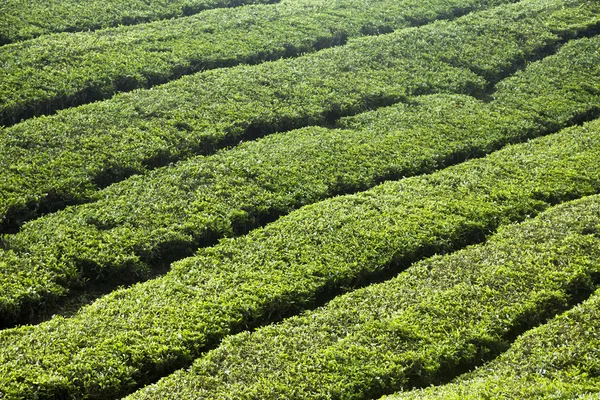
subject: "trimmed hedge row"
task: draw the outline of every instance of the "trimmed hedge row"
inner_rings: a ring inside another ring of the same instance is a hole
[[[187,364],[225,336],[249,326],[266,323],[314,305],[331,294],[395,272],[424,255],[452,250],[460,246],[480,240],[499,225],[524,218],[546,208],[549,204],[600,192],[600,119],[591,123],[500,150],[482,159],[473,160],[429,175],[385,183],[361,194],[337,197],[305,207],[245,236],[222,240],[216,246],[199,250],[196,256],[175,263],[169,273],[160,278],[115,291],[81,310],[71,318],[56,317],[38,325],[0,331],[0,391],[7,397],[15,396],[45,398],[76,397],[103,398],[119,396]]]
[[[0,120],[0,124],[9,125],[35,115],[49,114],[55,110],[107,98],[118,92],[153,86],[198,71],[247,63],[256,63],[295,55],[345,43],[346,38],[381,33],[446,17],[515,0],[431,0],[426,2],[415,0],[394,1],[386,0],[359,1],[355,0],[285,0],[275,5],[260,5],[207,11],[191,17],[99,31],[48,36],[0,48]]]
[[[246,4],[271,3],[277,0],[130,0],[126,1],[112,0],[88,0],[84,2],[77,0],[29,0],[25,2],[18,0],[4,0],[0,12],[0,45],[56,32],[65,32],[82,31],[120,25],[131,25],[145,22],[194,14],[206,9],[238,6]]]
[[[596,292],[590,299],[546,324],[527,332],[514,343],[508,351],[484,367],[462,376],[454,383],[436,387],[389,396],[388,400],[413,399],[494,399],[499,398],[522,399],[597,399],[600,392],[599,362],[600,334],[600,293]],[[596,241],[598,238],[598,224],[595,228]]]
[[[593,291],[600,273],[600,197],[594,196],[547,211],[538,218],[502,229],[487,242],[446,256],[438,256],[416,264],[394,279],[338,297],[324,307],[258,330],[229,337],[217,348],[196,361],[189,370],[178,372],[134,394],[130,399],[370,399],[397,390],[423,386],[447,380],[461,370],[475,366],[504,350],[516,332],[531,328],[549,316],[566,309],[570,304]],[[469,398],[507,398],[500,396],[478,396],[468,390]],[[508,381],[497,386],[506,390],[512,386]],[[448,398],[438,391],[432,398]],[[551,343],[561,343],[558,337],[552,337]],[[547,347],[549,343],[536,343],[540,347]]]
[[[196,248],[214,243],[218,238],[241,234],[302,206],[334,195],[364,190],[382,181],[431,171],[465,159],[483,155],[506,144],[541,135],[599,111],[600,95],[577,87],[582,84],[600,89],[600,37],[575,41],[566,45],[555,55],[545,59],[505,82],[497,94],[503,101],[486,104],[464,95],[434,95],[418,97],[410,104],[400,104],[341,120],[338,129],[312,127],[270,136],[209,157],[199,157],[115,184],[101,192],[99,201],[61,211],[28,223],[18,234],[5,236],[0,258],[6,265],[0,287],[0,327],[11,326],[52,310],[60,298],[64,299],[72,288],[92,286],[99,281],[109,281],[115,285],[145,279],[170,261],[191,255]],[[537,109],[525,113],[509,107],[521,105],[521,96],[537,101]],[[546,83],[558,79],[562,82],[548,91]],[[558,103],[563,107],[561,113],[550,115]],[[501,94],[508,89],[513,97]]]
[[[0,202],[1,228],[6,232],[43,213],[64,207],[65,203],[85,202],[97,196],[97,189],[136,173],[199,153],[211,152],[215,148],[275,132],[303,126],[323,124],[340,116],[361,112],[368,108],[396,102],[410,96],[435,92],[481,93],[490,82],[513,70],[526,59],[536,57],[567,36],[576,35],[596,25],[600,17],[600,4],[583,0],[527,0],[517,4],[474,13],[451,22],[438,22],[419,28],[402,30],[388,35],[358,39],[347,45],[289,60],[281,60],[253,66],[242,66],[192,75],[152,89],[117,95],[113,99],[59,112],[56,116],[35,118],[0,131],[0,192],[4,194]]]
[[[412,104],[400,104],[343,121],[353,129],[332,129],[310,127],[249,142],[208,157],[198,157],[115,184],[100,192],[101,199],[93,203],[72,207],[27,223],[19,233],[5,236],[0,258],[6,265],[0,273],[0,327],[13,326],[45,312],[51,313],[55,302],[68,297],[73,288],[92,287],[103,280],[118,285],[147,278],[168,261],[190,256],[197,248],[213,244],[219,237],[239,235],[302,206],[337,194],[354,192],[375,186],[378,182],[431,171],[464,158],[482,155],[510,141],[521,141],[539,134],[544,127],[535,121],[537,116],[506,109],[499,111],[470,97],[462,95],[432,95],[416,98]]]

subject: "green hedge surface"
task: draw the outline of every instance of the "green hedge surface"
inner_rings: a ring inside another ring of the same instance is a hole
[[[67,209],[28,223],[18,234],[4,237],[0,258],[7,266],[2,272],[3,281],[0,285],[0,326],[11,326],[52,310],[60,299],[66,299],[73,288],[92,287],[98,282],[108,282],[114,285],[145,279],[173,260],[191,255],[196,247],[209,245],[221,237],[238,235],[302,206],[330,196],[367,189],[382,181],[428,172],[465,159],[483,155],[506,144],[541,135],[598,112],[599,95],[589,88],[599,88],[600,37],[569,42],[556,54],[531,65],[521,72],[499,83],[494,95],[497,99],[487,104],[464,95],[434,95],[417,97],[407,105],[403,103],[340,120],[337,129],[314,127],[269,136],[208,157],[199,157],[141,176],[134,177],[101,191],[97,202]],[[536,107],[525,112],[519,110],[524,99]]]
[[[130,0],[126,1],[112,0],[88,0],[84,2],[76,0],[30,0],[26,2],[19,0],[4,0],[0,9],[0,45],[31,38],[55,32],[64,32],[83,31],[111,26],[136,24],[148,21],[177,17],[193,14],[206,9],[275,2],[277,0]]]
[[[596,399],[600,393],[599,363],[600,334],[597,329],[600,324],[600,293],[596,292],[590,299],[547,323],[524,334],[513,343],[509,350],[493,361],[481,368],[463,375],[454,383],[420,390],[402,393],[386,397],[389,400],[412,399],[480,399],[484,398],[529,399]],[[598,239],[598,223],[596,223],[595,234]],[[596,219],[599,214],[596,208]]]
[[[0,390],[6,396],[47,398],[68,397],[108,398],[120,396],[188,364],[226,336],[249,326],[263,324],[312,306],[322,298],[390,274],[429,254],[446,252],[482,239],[500,225],[532,216],[552,204],[600,192],[600,119],[580,127],[576,127],[522,144],[509,146],[482,159],[472,160],[429,175],[388,182],[359,194],[337,197],[304,207],[242,237],[221,240],[216,246],[202,249],[194,256],[173,264],[171,271],[162,277],[113,292],[81,310],[71,318],[57,317],[38,325],[7,329],[0,332]]]
[[[331,129],[310,127],[249,142],[208,157],[199,157],[115,184],[100,192],[101,199],[93,203],[68,208],[26,224],[19,233],[5,236],[0,258],[8,267],[0,272],[0,326],[6,327],[52,308],[53,302],[69,297],[70,291],[82,287],[92,288],[99,282],[109,282],[115,286],[149,277],[167,261],[191,255],[198,247],[212,244],[219,238],[239,235],[302,206],[338,194],[354,192],[372,187],[383,180],[429,172],[468,157],[479,156],[512,141],[520,141],[539,134],[545,127],[536,121],[537,114],[523,114],[506,108],[500,111],[470,97],[462,95],[430,95],[416,98],[414,103],[396,105],[342,121],[348,128]]]
[[[593,0],[364,0],[243,0],[129,1],[6,1],[0,7],[0,117],[15,125],[0,127],[0,399],[208,398],[212,399],[347,398],[593,398],[599,395],[597,326],[600,272],[600,2]],[[112,96],[108,99],[17,122],[19,118]]]
[[[11,125],[24,118],[51,113],[56,110],[108,98],[118,92],[150,87],[189,74],[208,69],[226,67],[244,63],[255,63],[293,56],[345,43],[348,38],[388,32],[401,28],[428,23],[440,18],[450,18],[468,11],[514,1],[510,0],[432,0],[428,1],[408,0],[399,1],[381,0],[358,1],[354,0],[285,0],[275,5],[259,5],[211,10],[189,17],[97,31],[45,36],[40,38],[0,48],[0,125]]]
[[[537,218],[518,225],[503,228],[487,242],[446,256],[438,256],[416,264],[394,279],[338,297],[324,307],[258,330],[226,338],[219,347],[197,360],[189,370],[178,372],[136,393],[130,399],[356,399],[374,398],[391,391],[429,385],[447,379],[459,371],[475,366],[506,348],[515,332],[532,327],[547,317],[563,310],[585,293],[589,294],[597,286],[600,269],[600,197],[596,196],[550,209]],[[569,339],[578,336],[562,327],[562,334],[551,332],[549,343],[538,336],[526,342],[537,350],[530,365],[516,364],[530,373],[544,366],[537,357],[544,357],[550,368],[558,370],[578,363],[561,352],[561,343],[572,351],[577,349]],[[508,398],[501,395],[514,389],[508,376],[496,386],[493,378],[487,382],[492,392],[474,393],[468,385],[458,398]],[[597,355],[598,333],[593,321],[598,321],[598,309],[594,316],[586,319],[594,341],[584,346],[590,356]],[[505,370],[518,369],[511,353],[503,355]],[[447,393],[438,391],[430,398],[445,399]],[[475,374],[496,373],[496,369],[491,367]],[[554,355],[542,354],[542,348]],[[543,398],[530,396],[514,398]],[[576,368],[563,373],[577,372]]]
[[[198,73],[158,87],[119,95],[109,100],[61,111],[56,116],[35,118],[0,131],[0,212],[2,229],[6,232],[43,213],[61,208],[66,204],[89,201],[98,195],[98,188],[161,165],[270,133],[304,126],[326,124],[340,116],[354,114],[417,95],[442,92],[475,94],[484,92],[491,83],[568,37],[585,32],[597,24],[600,14],[597,3],[580,0],[563,1],[527,0],[519,3],[474,13],[450,22],[438,22],[419,28],[402,30],[388,35],[357,39],[347,45],[292,59]]]

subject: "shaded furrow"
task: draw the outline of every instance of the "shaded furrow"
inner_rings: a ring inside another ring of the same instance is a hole
[[[80,297],[89,302],[90,292],[98,294],[124,284],[147,279],[164,271],[172,261],[191,255],[196,248],[214,244],[218,238],[243,234],[297,208],[334,195],[364,190],[382,181],[428,172],[471,158],[483,155],[506,144],[549,133],[599,114],[599,94],[576,86],[584,81],[587,88],[600,88],[600,37],[570,42],[558,52],[498,85],[497,99],[487,104],[464,95],[434,95],[418,97],[410,104],[401,104],[341,120],[337,129],[314,127],[269,136],[208,157],[199,157],[116,184],[102,191],[97,202],[70,208],[29,223],[17,234],[4,237],[0,260],[4,265],[0,287],[0,326],[5,327],[21,323],[38,321],[63,309],[70,313]],[[529,109],[521,110],[522,103],[529,103]]]
[[[275,132],[310,125],[326,124],[340,117],[421,94],[443,92],[479,94],[489,83],[468,69],[475,69],[487,76],[499,75],[518,61],[536,56],[540,50],[580,32],[584,33],[596,26],[600,17],[599,4],[578,0],[568,1],[529,1],[475,13],[452,22],[437,22],[418,29],[409,29],[386,35],[356,40],[344,46],[293,59],[205,72],[187,77],[153,89],[118,95],[110,100],[63,111],[54,116],[31,119],[0,132],[0,197],[1,232],[16,231],[23,222],[71,204],[97,199],[98,188],[173,161]],[[460,61],[461,66],[451,66],[450,60]],[[480,27],[481,32],[474,32],[473,26]]]
[[[424,2],[415,0],[394,1],[386,0],[359,1],[355,0],[285,0],[275,5],[260,5],[207,11],[191,17],[99,31],[73,34],[54,35],[0,48],[0,125],[12,125],[28,117],[52,114],[57,110],[108,98],[118,92],[130,91],[137,88],[148,88],[199,71],[242,64],[255,64],[344,44],[348,38],[389,32],[401,28],[428,23],[441,18],[453,18],[473,10],[497,4],[514,2],[514,0],[461,0]]]
[[[450,251],[466,244],[479,241],[502,224],[523,219],[557,203],[600,192],[600,119],[591,123],[506,148],[485,157],[448,168],[430,175],[386,183],[360,194],[337,197],[305,207],[245,236],[222,240],[214,247],[202,249],[193,257],[174,264],[170,272],[163,277],[116,291],[98,300],[70,318],[56,317],[38,325],[0,331],[0,390],[7,396],[50,398],[71,397],[108,398],[120,396],[188,364],[208,348],[215,346],[223,337],[251,326],[268,323],[319,303],[333,294],[397,272],[426,255]]]
[[[600,197],[593,196],[548,210],[533,220],[503,228],[485,244],[473,246],[449,255],[436,257],[417,263],[394,279],[338,297],[324,307],[258,330],[226,338],[220,346],[194,362],[190,370],[180,371],[133,395],[128,399],[368,399],[395,391],[445,382],[465,370],[481,364],[507,348],[515,336],[589,296],[600,282]],[[507,398],[501,395],[515,390],[511,380],[498,382],[495,362],[476,376],[493,375],[486,385],[498,388],[493,395],[491,391],[473,393],[471,385],[465,385],[457,398]],[[565,346],[560,339],[570,339],[552,335],[547,343],[534,343],[539,349]],[[520,369],[510,355],[504,355],[504,370]],[[554,368],[559,370],[558,359],[544,354]],[[437,391],[430,398],[447,398],[448,391]],[[563,365],[578,365],[564,353]],[[527,365],[527,370],[544,367],[534,362]],[[586,326],[599,318],[597,310]],[[595,344],[600,337],[594,331]],[[423,399],[420,392],[414,398]]]

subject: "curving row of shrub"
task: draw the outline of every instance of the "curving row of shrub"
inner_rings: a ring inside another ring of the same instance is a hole
[[[18,0],[4,0],[0,9],[0,45],[18,41],[56,32],[67,32],[82,31],[120,25],[131,25],[145,22],[194,14],[207,9],[276,2],[277,0],[132,0],[125,1],[113,0],[88,0],[84,2],[77,0],[29,0],[25,2]]]
[[[25,221],[64,206],[97,198],[99,188],[154,167],[274,132],[311,125],[325,124],[343,116],[399,101],[415,95],[444,92],[478,94],[484,92],[487,86],[513,71],[530,59],[540,57],[565,38],[588,32],[596,26],[600,17],[600,4],[583,0],[527,0],[519,3],[474,13],[451,22],[444,21],[376,37],[360,38],[347,45],[288,60],[209,71],[189,76],[152,89],[117,95],[113,99],[62,111],[54,116],[31,119],[0,131],[0,221],[0,232],[14,231]]]
[[[354,0],[286,0],[274,5],[260,5],[212,10],[189,17],[98,31],[46,36],[26,42],[0,47],[0,125],[10,125],[30,116],[49,114],[56,110],[107,98],[118,92],[153,86],[199,71],[248,63],[253,64],[301,54],[344,43],[348,38],[381,33],[450,17],[473,10],[511,2],[515,0],[431,0],[427,2],[412,0],[395,1],[385,0],[358,1]]]
[[[447,252],[482,239],[500,225],[523,219],[557,203],[600,192],[600,119],[585,125],[505,148],[482,159],[472,160],[429,175],[388,182],[359,194],[337,197],[304,207],[262,228],[235,239],[223,239],[214,247],[200,249],[195,256],[175,263],[165,276],[113,292],[81,310],[71,318],[57,317],[35,326],[26,326],[0,331],[0,391],[6,397],[45,398],[106,398],[120,396],[188,364],[226,336],[249,327],[265,324],[315,305],[337,293],[398,272],[414,261],[434,253]]]
[[[569,42],[556,55],[548,57],[500,83],[494,95],[497,99],[487,104],[464,95],[431,95],[414,98],[409,104],[399,104],[340,120],[337,129],[313,127],[268,136],[207,157],[197,157],[166,168],[160,168],[146,175],[133,177],[100,192],[100,200],[51,214],[26,224],[18,234],[4,236],[0,259],[4,265],[0,287],[0,327],[8,327],[54,311],[73,288],[92,287],[99,282],[107,282],[115,286],[147,278],[174,260],[191,255],[196,248],[212,244],[220,237],[239,235],[302,206],[335,195],[364,190],[382,181],[430,172],[465,159],[484,155],[506,144],[545,134],[600,113],[600,37]],[[529,110],[521,110],[523,102],[529,105]]]
[[[502,355],[483,367],[463,375],[455,383],[393,395],[385,398],[389,400],[412,399],[445,399],[454,400],[491,398],[538,399],[597,399],[600,393],[599,364],[600,333],[597,328],[600,324],[600,293],[596,292],[590,299],[543,325],[525,333]],[[599,211],[596,204],[596,219],[595,236],[598,240],[598,219]]]
[[[487,242],[444,256],[439,256],[419,262],[395,278],[336,298],[323,307],[257,330],[227,337],[219,347],[195,361],[191,368],[180,371],[132,395],[128,399],[368,399],[403,389],[409,389],[447,381],[461,371],[470,369],[497,355],[508,347],[516,334],[531,328],[589,295],[600,282],[600,196],[593,196],[548,210],[533,220],[503,228]],[[564,368],[578,365],[565,354],[556,358],[565,344],[572,351],[577,349],[570,340],[575,333],[562,334],[552,335],[546,343],[538,336],[526,342],[539,352],[544,349],[554,355],[542,354],[558,377],[577,371]],[[447,399],[447,394],[461,394],[457,398],[509,398],[499,395],[509,392],[519,393],[508,376],[497,382],[497,363],[474,374],[491,378],[485,382],[492,392],[473,392],[471,383],[461,387],[461,392],[435,390],[430,398]],[[533,355],[530,363],[517,365],[513,353],[503,354],[503,371],[516,370],[514,376],[526,371],[545,368]],[[593,324],[600,317],[597,309],[580,329],[590,329],[595,341],[584,346],[590,356],[597,352],[593,347],[600,339]],[[531,388],[522,377],[520,389]],[[530,394],[518,399],[539,398]],[[421,392],[411,398],[422,399]]]
[[[147,278],[170,261],[192,255],[197,248],[213,244],[219,237],[239,235],[288,213],[292,210],[337,194],[356,192],[371,187],[384,180],[427,172],[468,157],[481,155],[510,141],[518,141],[541,133],[544,126],[535,121],[537,114],[527,114],[508,109],[499,111],[466,95],[431,95],[416,98],[413,103],[396,105],[345,120],[353,129],[309,127],[252,141],[207,157],[198,157],[115,184],[100,192],[101,198],[96,202],[68,208],[27,223],[17,234],[4,236],[0,259],[5,265],[0,274],[0,327],[10,326],[46,312],[51,313],[55,302],[70,297],[71,290],[82,287],[93,288],[99,281],[116,285]]]

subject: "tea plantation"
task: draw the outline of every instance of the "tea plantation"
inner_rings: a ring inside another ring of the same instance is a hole
[[[7,0],[0,13],[0,399],[591,399],[600,397],[600,1],[587,0],[333,0],[31,1]]]

